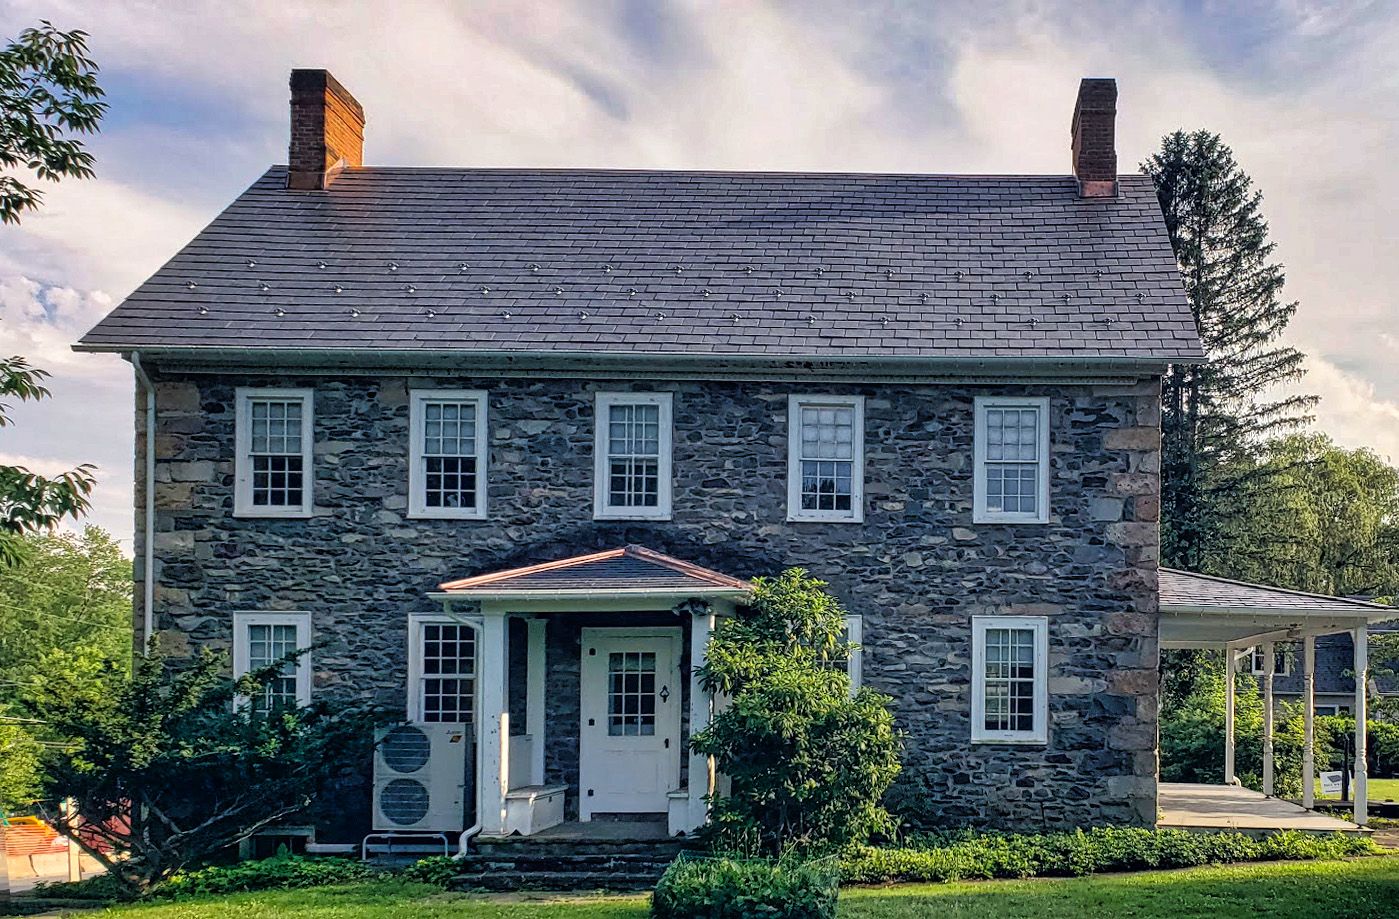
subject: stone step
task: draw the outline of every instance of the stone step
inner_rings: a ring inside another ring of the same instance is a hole
[[[464,873],[453,878],[450,884],[451,889],[464,891],[477,890],[493,891],[542,890],[577,891],[582,890],[611,890],[622,891],[645,890],[652,888],[661,875],[661,871],[524,871],[493,870]]]
[[[482,855],[494,856],[512,856],[516,854],[543,855],[649,855],[669,861],[681,852],[696,849],[699,843],[682,840],[639,840],[635,841],[556,839],[532,837],[508,837],[473,841],[473,850]]]
[[[589,854],[541,852],[521,852],[504,854],[472,854],[459,860],[463,873],[494,870],[511,870],[527,872],[542,871],[641,870],[664,869],[674,857],[656,853],[595,853]]]

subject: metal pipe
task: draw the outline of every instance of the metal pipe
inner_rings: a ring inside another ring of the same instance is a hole
[[[155,505],[154,496],[155,474],[155,453],[156,395],[154,386],[143,366],[138,352],[132,351],[130,358],[136,377],[146,394],[145,445],[145,460],[143,558],[143,626],[141,648],[142,655],[148,653],[154,630],[154,548],[153,544]]]

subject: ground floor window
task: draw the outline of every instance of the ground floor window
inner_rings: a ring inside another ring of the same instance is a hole
[[[310,614],[303,612],[277,613],[235,613],[234,620],[234,677],[262,670],[278,662],[282,663],[275,676],[265,682],[260,692],[245,701],[256,711],[268,711],[309,704],[311,697],[311,669],[309,651],[294,659],[287,659],[296,651],[308,649],[310,645]]]
[[[476,685],[476,630],[473,625],[448,619],[431,619],[425,617],[414,620],[410,661],[409,721],[471,724],[474,720]]]
[[[1043,617],[1011,617],[988,616],[973,618],[972,741],[980,743],[1047,743],[1047,619]]]

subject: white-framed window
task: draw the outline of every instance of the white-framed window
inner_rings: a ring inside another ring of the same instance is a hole
[[[299,650],[307,651],[292,661],[284,662],[277,675],[263,686],[261,692],[250,699],[242,699],[239,704],[250,704],[255,711],[272,711],[284,707],[309,705],[311,698],[311,664],[309,651],[311,640],[311,620],[309,612],[236,612],[233,617],[234,631],[233,662],[235,678],[263,669]]]
[[[979,616],[972,619],[972,742],[977,743],[1046,743],[1048,739],[1048,620],[1044,617]]]
[[[792,395],[789,400],[788,436],[788,519],[795,521],[859,522],[863,521],[864,398],[859,396]]]
[[[410,399],[410,516],[428,518],[458,518],[481,519],[486,516],[487,478],[487,397],[484,392],[452,390],[414,390]]]
[[[850,684],[852,695],[862,686],[863,621],[860,615],[846,615],[844,637],[847,642],[855,646],[850,652],[845,661],[845,668],[850,680]]]
[[[672,394],[600,392],[596,397],[594,515],[597,519],[653,520],[670,518],[672,499]]]
[[[974,411],[974,521],[978,523],[1046,523],[1049,519],[1049,399],[1039,397],[977,397]]]
[[[241,516],[295,517],[311,515],[313,506],[313,392],[309,389],[241,388],[236,389],[235,432],[236,447],[235,514]]]
[[[1316,704],[1314,707],[1314,715],[1323,717],[1326,716],[1350,715],[1352,709],[1348,706],[1333,704]]]
[[[1293,650],[1290,646],[1274,645],[1274,670],[1275,676],[1288,676],[1291,672]],[[1250,653],[1250,667],[1252,675],[1264,677],[1266,664],[1265,652],[1263,646],[1255,646]]]
[[[409,721],[471,724],[475,722],[478,627],[471,622],[443,615],[410,616],[409,684],[407,713]]]

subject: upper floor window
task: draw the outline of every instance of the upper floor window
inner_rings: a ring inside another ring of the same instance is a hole
[[[974,521],[981,523],[1046,523],[1049,518],[1049,400],[1045,398],[1021,397],[980,397],[975,400],[974,483]]]
[[[311,666],[309,658],[310,632],[310,614],[303,612],[285,613],[235,613],[234,618],[234,678],[265,669],[281,662],[276,674],[266,680],[260,691],[244,702],[260,713],[283,708],[308,705],[311,700]],[[299,651],[305,652],[294,658],[289,656]]]
[[[672,395],[668,393],[598,393],[596,404],[594,512],[596,518],[621,519],[668,519],[671,514],[672,472]]]
[[[788,518],[794,520],[859,522],[863,520],[863,475],[864,401],[862,396],[794,396],[789,401]]]
[[[1047,683],[1047,617],[973,617],[972,741],[978,743],[1047,743]]]
[[[410,412],[410,515],[423,517],[484,518],[486,514],[486,486],[487,444],[486,394],[474,391],[429,390],[412,392]]]
[[[1291,672],[1292,648],[1283,646],[1274,646],[1274,673],[1278,676],[1288,676]],[[1266,672],[1266,654],[1263,646],[1255,646],[1251,652],[1251,674],[1257,676],[1263,676]]]
[[[235,513],[244,516],[304,516],[312,513],[312,404],[312,391],[308,389],[260,389],[238,388],[236,395],[236,440]]]

